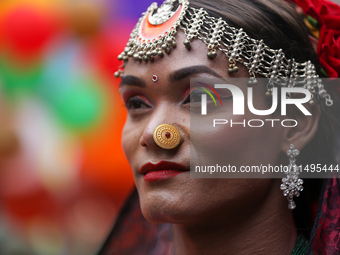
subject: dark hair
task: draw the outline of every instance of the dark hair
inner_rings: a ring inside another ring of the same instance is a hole
[[[203,8],[212,16],[217,17],[221,17],[234,27],[241,28],[251,37],[258,40],[263,40],[271,49],[282,49],[287,59],[293,58],[298,62],[305,62],[309,60],[315,65],[320,77],[323,77],[317,55],[309,39],[310,32],[305,25],[302,16],[297,13],[293,4],[282,0],[190,0],[191,6],[198,8]],[[336,162],[336,141],[338,140],[339,126],[336,110],[339,109],[339,103],[337,97],[331,87],[325,85],[325,88],[332,98],[335,104],[331,107],[325,106],[321,99],[320,104],[322,112],[317,133],[310,143],[302,150],[297,163],[303,165],[317,163],[328,166]],[[307,236],[308,239],[313,225],[313,216],[314,206],[319,196],[322,182],[320,179],[304,179],[304,190],[299,198],[295,199],[298,206],[293,210],[296,225],[299,231]]]

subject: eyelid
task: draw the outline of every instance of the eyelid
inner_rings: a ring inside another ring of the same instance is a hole
[[[183,100],[182,105],[187,103],[185,103],[189,98],[189,103],[190,101],[190,97],[194,96],[193,95],[193,92],[194,94],[196,90],[197,91],[202,92],[199,94],[203,94],[207,92],[205,92],[199,88],[197,87],[193,88],[190,92],[189,90],[189,95],[187,95],[187,97]]]
[[[149,109],[153,108],[152,106],[145,102],[146,101],[138,97],[134,96],[131,97],[126,101],[125,106],[126,107],[128,111],[136,112],[137,111]],[[143,105],[144,105],[144,107],[136,108],[131,107],[130,104],[134,102],[137,102]]]
[[[199,87],[194,87],[191,89],[189,88],[185,94],[185,99],[182,101],[185,102],[192,94],[192,93],[200,89],[197,88]]]
[[[208,88],[208,86],[196,86],[192,88],[193,89],[189,91],[189,95],[193,92],[197,90],[203,91],[201,92],[204,93],[211,93],[213,95],[223,98],[227,98],[232,97],[232,95],[229,90],[225,90],[228,91],[228,94],[224,96],[223,95],[224,90],[222,90],[218,91],[214,89],[213,90],[209,87],[211,87],[213,88],[210,84]],[[203,84],[206,85],[208,84]],[[222,97],[221,95],[222,93]]]
[[[140,97],[140,95],[133,95],[129,97],[128,98],[126,102],[130,101],[131,99],[136,98],[135,101],[136,99],[146,104],[147,106],[148,104],[151,108],[151,105],[148,100],[145,99]]]
[[[128,88],[130,89],[122,89],[121,96],[125,104],[129,99],[133,97],[137,97],[144,101],[144,102],[150,106],[152,106],[153,105],[151,101],[149,99],[141,90],[133,88]]]
[[[184,103],[193,95],[191,94],[196,92],[194,91],[200,91],[201,93],[202,94],[207,93],[212,95],[214,99],[216,97],[217,97],[216,100],[220,100],[222,106],[222,100],[230,99],[232,98],[232,94],[230,92],[230,94],[226,96],[222,96],[215,94],[219,92],[215,91],[211,91],[211,90],[208,86],[204,88],[202,87],[193,87],[189,92],[189,93],[184,100],[182,104],[186,104]]]

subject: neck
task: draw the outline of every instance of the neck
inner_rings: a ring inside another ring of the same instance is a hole
[[[188,226],[179,224],[174,224],[174,234],[175,254],[180,255],[231,254],[235,255],[240,254],[254,254],[255,252],[261,254],[267,254],[290,255],[294,248],[297,237],[292,211],[287,208],[287,200],[283,199],[278,185],[273,185],[279,192],[273,191],[258,209],[250,214],[245,209],[245,213],[238,214],[238,217],[226,217],[222,220],[204,222],[204,224],[192,225]],[[273,182],[277,184],[277,180]]]

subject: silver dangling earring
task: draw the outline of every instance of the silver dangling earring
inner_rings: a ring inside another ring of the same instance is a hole
[[[296,147],[292,144],[291,143],[290,148],[287,152],[287,154],[289,158],[289,164],[286,169],[287,173],[286,177],[282,178],[282,183],[280,187],[281,190],[283,190],[283,195],[287,197],[288,203],[288,209],[292,209],[296,208],[296,204],[293,199],[294,196],[298,197],[299,196],[301,191],[303,191],[303,180],[298,178],[299,175],[301,170],[301,166],[297,166],[295,162],[296,162],[296,157],[300,154],[299,150],[295,148]]]

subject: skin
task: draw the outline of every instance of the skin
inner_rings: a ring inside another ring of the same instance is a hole
[[[224,77],[249,77],[246,68],[238,63],[240,71],[232,76],[227,72],[228,60],[220,51],[214,60],[206,58],[207,46],[199,40],[192,41],[192,48],[189,52],[179,42],[186,40],[184,35],[180,30],[176,37],[179,46],[162,59],[158,58],[152,63],[148,63],[129,60],[125,67],[125,76],[121,85],[121,94],[128,107],[128,116],[123,130],[122,143],[125,154],[131,166],[140,198],[141,207],[144,217],[150,221],[160,223],[173,223],[175,243],[175,254],[292,254],[297,236],[291,209],[287,209],[287,201],[279,188],[281,179],[191,179],[188,171],[168,179],[154,182],[146,182],[139,170],[146,163],[156,164],[162,160],[179,163],[189,170],[190,162],[204,165],[210,157],[199,150],[202,144],[207,150],[224,150],[231,165],[258,165],[265,163],[273,165],[288,164],[286,152],[292,142],[300,150],[310,141],[315,134],[320,113],[319,107],[308,107],[314,116],[308,118],[288,108],[289,118],[298,119],[299,125],[295,128],[283,128],[280,124],[273,127],[266,125],[261,128],[235,128],[217,127],[215,132],[203,127],[190,129],[190,102],[184,100],[190,95],[190,78],[204,77],[213,78],[217,75]],[[172,124],[179,130],[181,137],[180,145],[172,150],[161,149],[153,140],[153,130],[162,123]],[[254,87],[255,109],[268,109],[268,102],[265,96],[265,86]],[[247,109],[244,116],[232,116],[232,112],[227,112],[226,118],[235,121],[246,119],[265,119],[269,116],[254,116]],[[216,74],[199,67],[200,72],[187,76],[182,73],[188,73],[192,66],[203,66],[213,70]],[[190,132],[198,132],[199,137],[190,149]],[[155,83],[150,80],[155,73],[160,79]],[[144,103],[130,104],[136,97]],[[240,86],[246,96],[247,85]],[[232,107],[232,100],[224,102]],[[173,80],[175,73],[180,80]],[[282,118],[276,114],[273,118]]]

